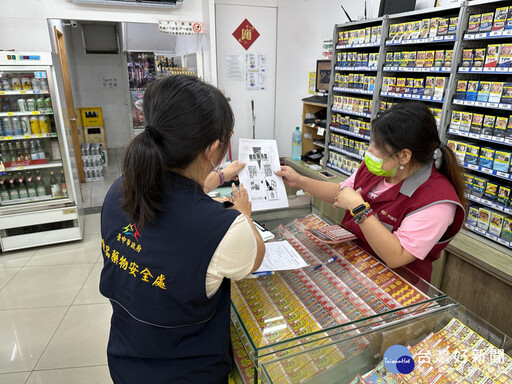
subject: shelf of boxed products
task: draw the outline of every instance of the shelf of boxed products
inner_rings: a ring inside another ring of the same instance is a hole
[[[352,172],[350,172],[337,166],[330,162],[327,162],[327,166],[335,170],[348,176],[351,176],[352,174]]]
[[[489,239],[502,245],[512,249],[512,245],[510,241],[503,238],[503,237],[495,235],[494,234],[468,222],[465,223],[465,228],[473,232],[483,236]],[[510,222],[508,225],[510,226]]]
[[[349,67],[345,66],[336,66],[335,69],[337,71],[359,71],[374,72],[378,71],[378,68],[375,66],[376,67],[362,66]]]
[[[378,60],[379,54],[375,52],[374,53],[360,52],[352,52],[343,51],[335,53],[337,60],[334,69],[338,71],[355,71],[359,70],[364,71],[378,71]]]
[[[329,144],[329,149],[336,152],[355,158],[359,160],[363,160],[364,158],[364,156],[359,154],[360,153],[354,153],[344,149],[338,147],[332,144]]]
[[[448,73],[451,71],[451,67],[406,67],[390,66],[386,66],[382,68],[384,72],[396,72],[419,73]]]
[[[354,94],[367,95],[373,95],[374,91],[372,88],[372,90],[356,89],[349,88],[333,87],[333,91],[338,92],[350,93]]]
[[[336,44],[336,49],[340,50],[356,48],[379,48],[382,32],[382,19],[374,19],[374,20],[352,23],[344,30],[338,29],[337,41],[335,36]]]
[[[419,17],[426,12],[420,12],[397,15],[390,16],[388,35],[385,44],[387,46],[417,44],[421,45],[426,44],[447,43],[455,42],[458,29],[459,15],[459,8],[455,7],[448,7],[444,9],[438,9],[436,13],[428,12],[427,16],[436,14],[441,16],[437,16],[413,20],[409,19]],[[400,23],[396,23],[400,17],[408,19]]]
[[[355,116],[364,117],[369,119],[371,118],[371,114],[370,113],[358,112],[346,109],[339,108],[337,107],[333,107],[332,109],[332,113],[333,112],[343,113]]]
[[[351,136],[356,138],[363,139],[368,141],[371,139],[370,136],[357,133],[349,131],[349,130],[333,126],[330,126],[330,131],[333,132],[340,133],[344,135]]]
[[[381,92],[379,96],[388,97],[406,99],[411,99],[425,101],[440,103],[444,103],[444,98],[439,96],[425,96],[417,94],[407,94],[403,93],[387,92]]]

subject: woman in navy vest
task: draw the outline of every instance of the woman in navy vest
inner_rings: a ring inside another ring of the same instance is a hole
[[[461,168],[453,151],[440,141],[434,117],[426,105],[420,102],[405,102],[394,106],[378,114],[371,124],[371,141],[360,167],[345,181],[340,184],[315,180],[299,175],[291,167],[283,167],[277,174],[283,177],[288,185],[301,188],[319,198],[346,210],[342,225],[356,234],[360,245],[380,258],[391,268],[405,266],[424,279],[430,281],[433,261],[439,258],[441,252],[460,229],[464,221],[464,192]]]
[[[114,383],[226,383],[231,367],[229,323],[230,305],[230,279],[240,279],[258,268],[265,252],[263,241],[250,219],[251,207],[246,189],[240,184],[239,190],[233,185],[234,209],[226,209],[224,205],[211,199],[205,192],[232,178],[240,166],[231,166],[225,174],[217,170],[226,153],[234,122],[232,111],[226,99],[219,90],[194,77],[186,76],[173,76],[151,83],[144,94],[145,131],[133,139],[125,153],[122,176],[113,184],[104,201],[101,218],[102,250],[104,262],[100,283],[100,292],[110,299],[113,309],[107,353],[110,372]]]

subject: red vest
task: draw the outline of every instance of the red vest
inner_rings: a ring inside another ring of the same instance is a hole
[[[430,164],[424,166],[406,179],[392,187],[377,197],[367,194],[382,178],[371,173],[363,162],[356,174],[354,183],[354,189],[361,188],[361,196],[368,202],[382,224],[392,232],[397,230],[405,217],[422,209],[438,203],[449,202],[455,203],[457,207],[453,223],[449,226],[439,242],[433,247],[424,260],[417,259],[405,266],[427,281],[430,281],[432,269],[432,262],[439,258],[441,252],[458,232],[464,223],[465,214],[461,203],[450,181],[434,167]],[[355,224],[349,211],[347,211],[342,221],[342,225],[357,235],[362,246],[375,255],[365,238],[359,226]]]

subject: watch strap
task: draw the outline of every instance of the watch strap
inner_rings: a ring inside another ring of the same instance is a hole
[[[222,186],[225,182],[225,176],[222,170],[216,169],[215,171],[219,176],[220,180],[220,184],[218,185]]]

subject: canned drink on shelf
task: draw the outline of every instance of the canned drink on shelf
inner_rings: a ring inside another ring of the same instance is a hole
[[[23,135],[30,134],[31,132],[31,127],[30,120],[28,116],[24,116],[20,118],[22,133]]]
[[[39,80],[40,88],[42,92],[49,92],[49,88],[47,79],[43,78],[40,78]]]
[[[40,133],[49,133],[50,129],[50,121],[48,116],[46,116],[42,115],[38,117],[39,121]]]
[[[3,124],[4,136],[10,136],[14,135],[13,127],[12,123],[11,118],[7,117],[4,117],[2,120]]]
[[[11,84],[12,90],[21,90],[21,82],[20,78],[11,78]]]
[[[38,78],[33,77],[32,79],[31,77],[31,83],[32,89],[33,91],[37,91],[41,90],[40,83]]]
[[[50,110],[52,110],[52,104],[51,99],[50,97],[46,97],[44,100],[44,108]]]
[[[12,128],[14,132],[14,135],[20,135],[22,134],[21,123],[19,118],[17,117],[12,117],[11,121],[12,123]]]
[[[21,98],[17,100],[18,108],[20,112],[24,112],[28,111],[28,108],[26,99]]]
[[[36,109],[39,110],[39,111],[44,109],[45,107],[45,102],[43,97],[40,97],[35,100],[36,105]]]
[[[3,91],[4,90],[10,90],[12,89],[11,80],[8,78],[2,78],[1,83]]]
[[[24,78],[21,78],[21,85],[23,90],[32,90],[32,86],[30,78],[26,77],[22,77]]]
[[[29,118],[30,122],[30,129],[32,134],[40,134],[41,132],[40,127],[40,123],[38,117],[34,116],[33,116]]]
[[[31,98],[30,98],[26,100],[27,106],[27,110],[30,111],[36,111],[36,103],[35,99]]]

